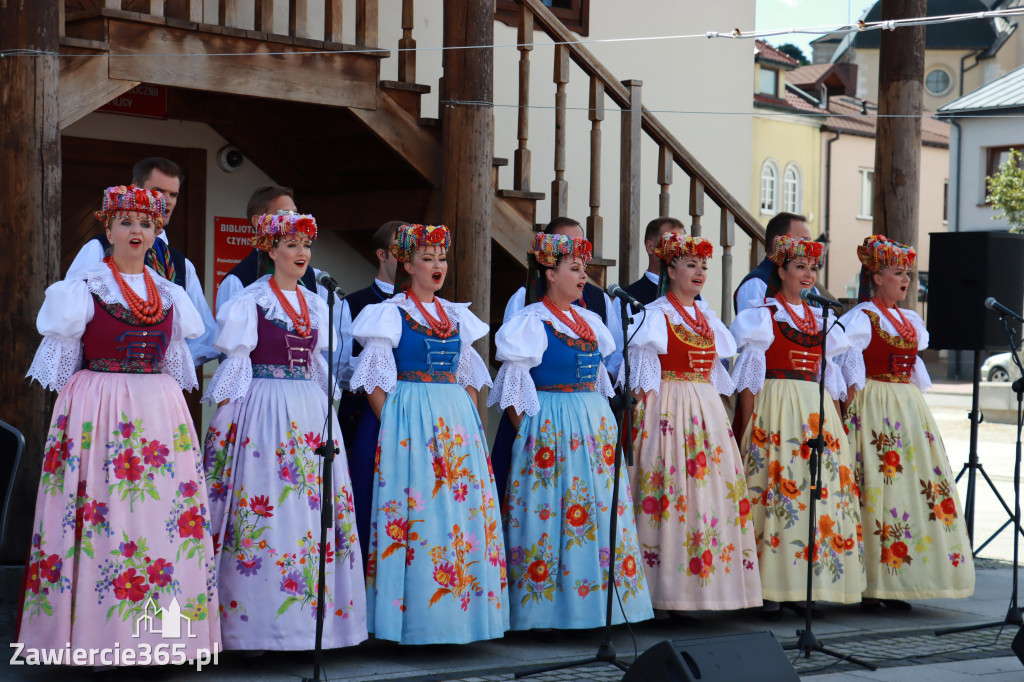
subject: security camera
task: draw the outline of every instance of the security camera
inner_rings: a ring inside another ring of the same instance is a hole
[[[244,156],[240,149],[233,145],[226,145],[219,150],[217,157],[219,167],[224,171],[230,173],[237,171],[244,163]]]

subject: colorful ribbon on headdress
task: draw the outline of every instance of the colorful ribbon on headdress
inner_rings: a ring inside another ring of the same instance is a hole
[[[659,296],[665,295],[671,286],[668,274],[668,267],[675,258],[693,258],[703,260],[710,259],[713,255],[713,244],[705,238],[689,236],[676,232],[666,232],[659,239],[654,251],[656,256],[661,262],[658,287]]]
[[[542,300],[546,292],[547,283],[544,274],[544,269],[556,266],[559,257],[567,256],[581,259],[585,266],[593,258],[593,246],[588,240],[561,234],[548,234],[542,233],[535,236],[533,248],[527,254],[528,268],[526,303],[530,304]]]
[[[280,212],[273,214],[263,214],[257,219],[256,234],[250,238],[250,243],[257,249],[264,251],[269,251],[277,240],[299,234],[305,234],[311,241],[315,241],[317,237],[317,226],[315,218],[311,215],[288,212]]]
[[[145,259],[145,264],[169,281],[174,282],[175,273],[175,269],[170,249],[166,243],[158,237],[154,240],[154,245],[147,251]]]
[[[138,213],[147,216],[159,227],[163,226],[166,215],[166,204],[164,196],[158,192],[141,188],[133,185],[129,186],[120,185],[106,188],[104,192],[101,210],[95,212],[95,217],[109,227],[110,217],[117,211]]]
[[[915,265],[917,254],[913,247],[889,239],[883,235],[872,235],[864,239],[863,244],[857,247],[857,255],[862,264],[860,275],[858,297],[860,303],[869,300],[872,296],[872,275],[887,267],[899,269],[910,269]]]
[[[778,265],[784,265],[787,260],[805,259],[815,261],[819,267],[823,264],[824,246],[821,242],[801,238],[790,235],[782,235],[776,238],[774,253],[768,258]]]

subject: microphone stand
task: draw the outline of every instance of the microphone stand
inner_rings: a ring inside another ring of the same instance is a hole
[[[334,442],[333,421],[334,380],[333,367],[334,343],[329,342],[328,346],[327,413],[327,439],[314,450],[322,459],[321,492],[321,530],[319,546],[318,578],[313,678],[303,678],[303,682],[320,682],[323,665],[323,634],[325,619],[326,581],[326,551],[329,543],[328,532],[333,526],[334,507],[333,496],[333,464],[339,451]],[[328,339],[335,342],[334,325],[334,307],[336,300],[336,285],[331,281],[326,283],[328,316]]]
[[[1010,320],[1006,314],[1000,313],[999,318],[1006,336],[1014,364],[1022,373],[1022,377],[1013,382],[1012,389],[1017,395],[1017,431],[1014,473],[1014,510],[1012,520],[1004,523],[980,549],[1013,521],[1014,528],[1012,588],[1009,607],[1003,620],[977,625],[939,630],[935,632],[935,636],[1009,625],[1024,626],[1024,615],[1018,605],[1018,578],[1019,542],[1020,534],[1015,530],[1020,527],[1021,515],[1021,500],[1020,483],[1022,451],[1022,428],[1024,428],[1024,370],[1017,352]]]
[[[617,423],[622,424],[624,430],[617,442],[613,475],[613,486],[609,535],[609,560],[604,638],[595,656],[580,660],[515,673],[515,680],[538,674],[589,665],[595,663],[608,663],[626,672],[630,665],[618,659],[612,638],[612,617],[615,598],[615,569],[618,505],[620,486],[620,473],[624,456],[628,467],[633,465],[632,411],[634,400],[630,385],[630,370],[628,350],[629,337],[628,328],[632,319],[630,315],[630,305],[626,299],[620,299],[623,336],[624,392],[613,399],[613,409]]]
[[[813,570],[817,524],[817,501],[821,499],[822,462],[825,445],[825,382],[827,363],[826,355],[829,305],[822,305],[821,356],[819,386],[819,434],[806,442],[810,450],[809,467],[810,477],[808,515],[808,529],[805,622],[805,628],[797,631],[798,639],[796,643],[785,645],[783,649],[800,651],[804,657],[809,659],[812,652],[819,652],[840,660],[848,661],[869,670],[877,670],[877,666],[852,656],[829,649],[817,639],[812,630],[812,612]]]

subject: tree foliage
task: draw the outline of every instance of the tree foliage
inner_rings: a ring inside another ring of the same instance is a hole
[[[798,46],[792,43],[786,43],[779,46],[776,48],[799,62],[800,66],[804,66],[809,65],[809,61],[802,49]]]
[[[992,204],[997,211],[992,219],[997,220],[1005,217],[1013,232],[1024,232],[1024,155],[1020,150],[1011,149],[1007,160],[1001,164],[997,173],[987,177],[987,186],[988,194],[985,200]]]

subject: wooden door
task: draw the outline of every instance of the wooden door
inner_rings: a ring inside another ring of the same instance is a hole
[[[178,201],[166,230],[171,244],[183,252],[192,261],[201,280],[205,272],[206,168],[206,149],[162,146],[63,136],[61,141],[62,151],[61,215],[62,219],[61,250],[61,276],[65,275],[70,264],[83,245],[103,229],[93,214],[101,207],[103,191],[106,187],[131,183],[132,168],[137,161],[150,156],[161,156],[176,162],[183,169],[184,177]],[[184,394],[195,424],[201,425],[201,389]]]

